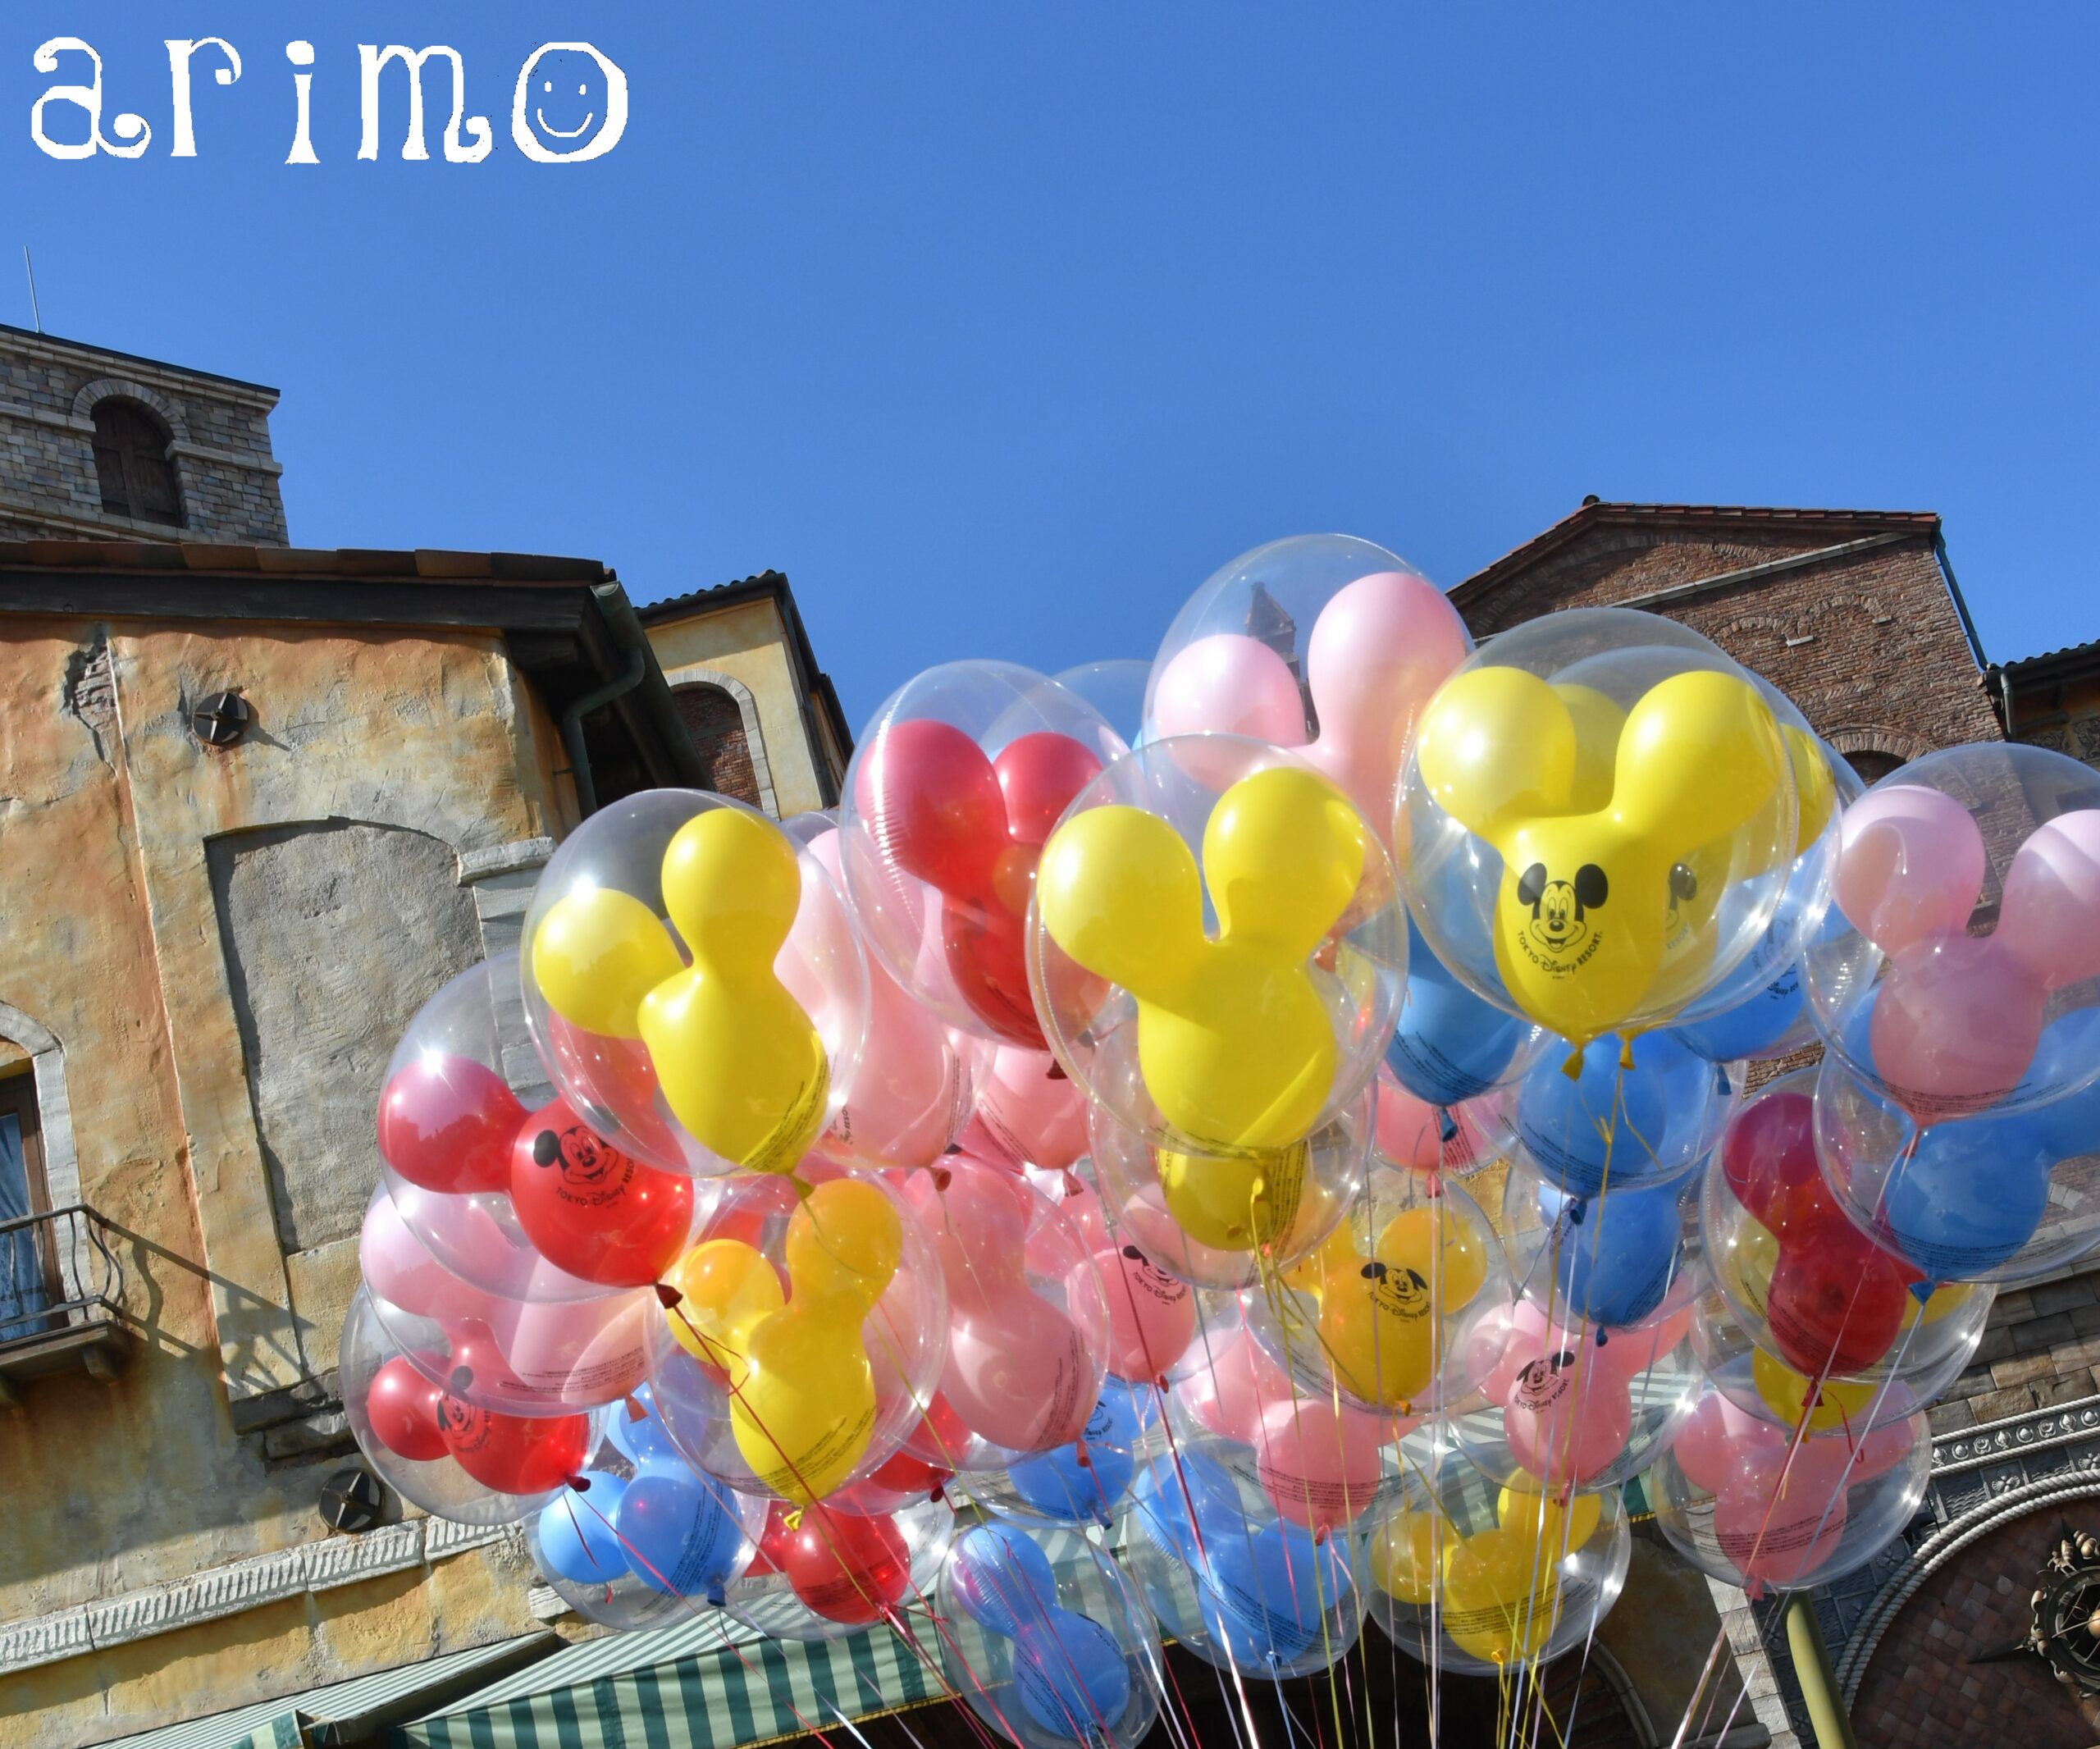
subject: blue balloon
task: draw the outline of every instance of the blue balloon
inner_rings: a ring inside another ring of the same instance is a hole
[[[1079,1444],[1066,1445],[1013,1463],[1007,1471],[1008,1480],[1019,1499],[1043,1515],[1074,1523],[1093,1520],[1107,1523],[1130,1486],[1137,1464],[1133,1450],[1144,1425],[1138,1404],[1141,1391],[1146,1414],[1151,1411],[1151,1387],[1132,1388],[1111,1377],[1083,1432],[1084,1462]]]
[[[958,1538],[950,1557],[949,1581],[960,1605],[979,1625],[1011,1639],[1023,1626],[1057,1606],[1055,1573],[1047,1553],[1024,1532],[1010,1526],[987,1524],[973,1527]]]
[[[1737,1004],[1703,1019],[1680,1023],[1669,1030],[1670,1036],[1705,1060],[1717,1064],[1760,1057],[1781,1045],[1794,1030],[1802,1013],[1804,1000],[1798,962],[1787,966],[1775,979]]]
[[[1310,1534],[1288,1523],[1277,1523],[1245,1533],[1217,1539],[1198,1569],[1199,1599],[1206,1633],[1225,1646],[1238,1663],[1292,1662],[1309,1652],[1321,1640],[1326,1612],[1349,1589],[1345,1569],[1331,1545],[1317,1543]]]
[[[609,1420],[606,1435],[611,1444],[637,1468],[661,1461],[682,1467],[686,1461],[670,1438],[657,1412],[651,1387],[646,1382],[637,1386],[630,1395],[632,1401],[646,1411],[641,1418],[631,1419],[624,1405],[614,1404]]]
[[[1550,1053],[1527,1070],[1517,1087],[1516,1126],[1520,1141],[1541,1175],[1568,1194],[1590,1198],[1605,1190],[1667,1182],[1689,1171],[1702,1158],[1697,1145],[1719,1071],[1665,1034],[1650,1034],[1635,1043],[1632,1068],[1621,1069],[1622,1041],[1613,1034],[1593,1040],[1582,1053],[1579,1075],[1570,1077],[1556,1053]]]
[[[615,1518],[632,1571],[653,1588],[684,1596],[701,1596],[718,1603],[737,1569],[744,1542],[744,1527],[724,1496],[726,1490],[689,1472],[676,1473],[658,1465],[639,1473],[626,1489]]]
[[[1656,1186],[1613,1189],[1595,1199],[1569,1198],[1548,1183],[1537,1187],[1540,1217],[1552,1228],[1545,1257],[1557,1259],[1557,1289],[1562,1304],[1597,1324],[1628,1326],[1646,1318],[1659,1307],[1680,1268],[1681,1184],[1673,1182]]]
[[[2032,1238],[2047,1212],[2051,1173],[2060,1158],[2046,1124],[2035,1121],[2036,1113],[2016,1113],[2000,1117],[1982,1117],[1929,1126],[1919,1134],[1915,1150],[1892,1174],[1882,1201],[1881,1219],[1907,1259],[1933,1281],[1964,1280],[1984,1275],[2011,1258]]]
[[[582,1496],[564,1491],[541,1509],[536,1527],[541,1556],[559,1577],[582,1585],[603,1584],[625,1576],[629,1570],[627,1556],[615,1529],[619,1506],[628,1483],[621,1478],[595,1469],[579,1477],[590,1484]]]
[[[1445,1107],[1482,1094],[1500,1083],[1532,1028],[1530,1023],[1493,1006],[1464,985],[1436,958],[1410,917],[1407,988],[1394,1038],[1386,1047],[1386,1062],[1400,1083],[1419,1098]]]
[[[1107,1742],[1128,1708],[1132,1687],[1127,1662],[1112,1633],[1090,1618],[1052,1605],[1046,1619],[1026,1623],[1015,1636],[1014,1676],[1025,1712],[1044,1730],[1085,1743]]]
[[[1205,1452],[1183,1452],[1177,1459],[1163,1454],[1148,1465],[1138,1477],[1132,1495],[1139,1509],[1140,1523],[1164,1550],[1188,1563],[1198,1559],[1198,1550],[1244,1532],[1246,1523],[1234,1483],[1221,1465]]]

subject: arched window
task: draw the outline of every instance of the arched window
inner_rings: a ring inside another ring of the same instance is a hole
[[[709,787],[716,792],[759,806],[761,799],[752,762],[748,736],[737,700],[722,687],[704,683],[675,687],[673,697],[698,752],[710,770]]]
[[[1871,785],[1896,769],[1906,761],[1894,754],[1877,750],[1860,749],[1847,753],[1844,757],[1863,783]]]
[[[184,523],[180,490],[169,453],[170,435],[152,413],[136,402],[112,397],[96,403],[91,415],[94,427],[94,449],[103,510],[135,520],[180,527]]]

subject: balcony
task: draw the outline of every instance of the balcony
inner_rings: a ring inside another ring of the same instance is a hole
[[[79,1368],[104,1383],[115,1380],[131,1359],[135,1339],[122,1321],[123,1272],[107,1224],[92,1208],[78,1204],[0,1222],[0,1409],[21,1407],[20,1385],[30,1379]]]

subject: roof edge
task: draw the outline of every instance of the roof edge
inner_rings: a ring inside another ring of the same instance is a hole
[[[0,334],[17,340],[25,340],[48,348],[86,353],[134,365],[141,365],[177,377],[214,382],[268,398],[273,407],[281,397],[281,391],[275,386],[89,342],[76,340],[38,329],[23,329],[11,324],[0,323]]]

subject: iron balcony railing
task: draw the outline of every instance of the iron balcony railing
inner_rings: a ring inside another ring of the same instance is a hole
[[[125,1284],[123,1268],[105,1220],[84,1203],[0,1221],[0,1356],[64,1331],[117,1322],[122,1317]]]

